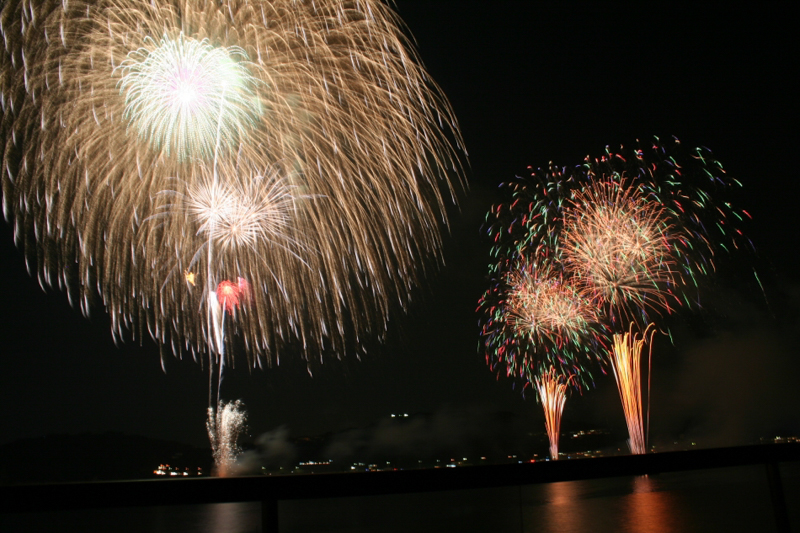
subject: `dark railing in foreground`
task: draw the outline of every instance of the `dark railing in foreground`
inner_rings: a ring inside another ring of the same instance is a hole
[[[12,485],[0,487],[0,513],[34,512],[96,508],[201,504],[261,501],[262,505],[262,523],[264,532],[278,531],[278,500],[286,500],[365,496],[528,485],[544,483],[764,464],[771,495],[777,528],[780,533],[791,531],[778,463],[800,460],[800,443],[782,443],[713,449],[708,449],[517,464],[469,466],[453,468],[375,472],[217,478],[186,478],[180,479],[50,484],[44,485]]]

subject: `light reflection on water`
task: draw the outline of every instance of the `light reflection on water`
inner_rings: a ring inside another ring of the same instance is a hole
[[[152,507],[146,508],[121,508],[40,513],[36,514],[0,515],[0,532],[5,533],[53,532],[112,533],[257,533],[261,532],[260,515],[260,503],[225,503],[223,504]]]
[[[203,506],[203,515],[198,524],[200,528],[194,531],[207,531],[217,533],[255,533],[260,532],[260,504],[246,503],[227,503],[207,506]]]
[[[589,531],[611,531],[625,533],[676,533],[685,531],[679,517],[687,512],[679,498],[650,476],[640,476],[634,478],[554,483],[530,489],[531,500],[525,506],[523,530],[547,533],[577,533]],[[544,497],[540,502],[535,499],[538,492]]]
[[[539,485],[417,494],[279,502],[281,532],[409,532],[474,531],[548,533],[606,532],[623,533],[687,533],[771,531],[775,528],[764,466],[708,471],[555,483]],[[0,516],[0,530],[4,533],[47,531],[191,533],[255,533],[261,530],[260,504],[256,503],[225,504],[128,509],[115,509]],[[794,530],[800,531],[800,510],[792,503],[800,500],[800,464],[782,465],[785,494]]]
[[[628,530],[643,533],[680,533],[686,531],[687,525],[682,523],[681,519],[685,512],[682,501],[671,491],[661,491],[650,476],[640,476],[633,479],[633,492],[625,501],[624,515],[628,518],[629,526]]]
[[[541,505],[542,515],[539,522],[528,513],[529,520],[525,520],[525,524],[535,525],[541,528],[567,533],[582,531],[582,524],[585,523],[586,518],[583,514],[580,504],[581,499],[579,492],[580,484],[575,482],[560,482],[546,485],[541,488],[546,495],[549,504]]]

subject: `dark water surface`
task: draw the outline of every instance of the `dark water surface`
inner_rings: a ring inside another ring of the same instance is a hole
[[[775,523],[764,465],[713,470],[512,487],[417,494],[279,502],[281,532],[420,532],[467,531],[565,533],[589,532],[642,533],[727,532],[775,532]],[[133,508],[10,515],[0,516],[0,529],[3,533],[65,531],[73,532],[254,533],[261,531],[260,503],[234,503],[216,505]],[[792,530],[800,533],[800,463],[781,464],[783,484]]]

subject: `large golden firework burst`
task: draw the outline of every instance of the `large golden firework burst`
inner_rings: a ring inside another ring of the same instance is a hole
[[[237,311],[236,326],[253,364],[273,361],[287,344],[301,349],[308,358],[329,349],[341,353],[349,337],[383,334],[393,302],[405,305],[428,257],[438,257],[446,201],[460,185],[459,132],[449,104],[422,68],[394,13],[379,0],[184,0],[72,0],[64,2],[18,0],[5,3],[0,18],[5,51],[0,58],[3,207],[29,257],[35,257],[41,285],[59,285],[87,311],[96,294],[111,315],[114,334],[147,332],[175,352],[207,352],[211,334],[207,317],[211,291],[223,280],[246,280],[255,296]]]

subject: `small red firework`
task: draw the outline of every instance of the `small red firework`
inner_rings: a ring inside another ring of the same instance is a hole
[[[224,279],[217,287],[217,298],[223,309],[231,313],[237,308],[239,307],[242,296],[242,290],[240,285]]]
[[[241,304],[247,304],[251,295],[251,287],[248,281],[238,276],[237,283],[227,280],[225,280],[220,283],[217,288],[217,298],[221,306],[228,312],[232,313],[234,310],[239,308]]]

